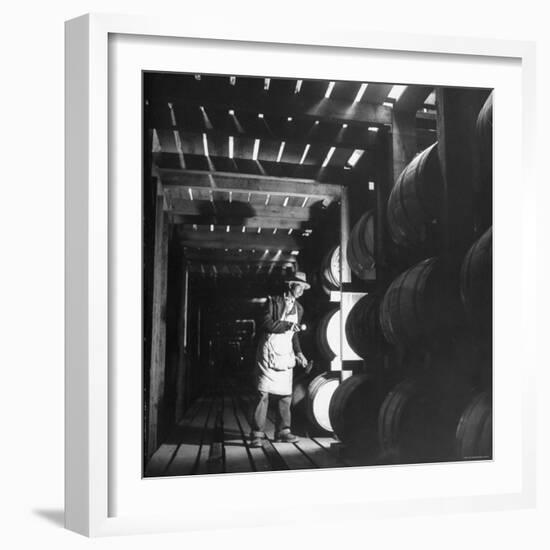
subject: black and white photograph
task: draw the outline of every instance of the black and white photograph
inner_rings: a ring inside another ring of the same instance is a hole
[[[143,476],[147,478],[217,474],[478,461],[492,460],[493,316],[492,221],[493,214],[492,89],[378,82],[322,80],[224,74],[197,74],[145,71],[142,75],[142,330]]]

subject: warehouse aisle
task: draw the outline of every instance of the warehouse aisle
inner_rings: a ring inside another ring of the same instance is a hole
[[[252,448],[249,444],[250,424],[253,395],[225,386],[197,399],[189,409],[170,436],[153,455],[146,468],[146,477],[193,475],[201,474],[251,472],[343,467],[355,465],[348,460],[339,456],[337,440],[333,437],[301,437],[297,444],[277,443],[268,439],[262,448]],[[267,435],[272,436],[274,428],[273,423],[274,417],[271,411],[268,416]]]

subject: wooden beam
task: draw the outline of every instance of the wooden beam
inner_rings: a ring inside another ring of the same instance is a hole
[[[253,264],[247,272],[236,271],[230,266],[223,264],[217,266],[214,264],[203,264],[195,262],[189,265],[190,274],[208,279],[217,279],[226,282],[238,279],[245,279],[248,286],[252,281],[260,283],[262,278],[269,278],[280,279],[284,273],[284,265],[275,265],[271,270],[272,264],[268,263]],[[234,292],[240,292],[241,288],[235,288]],[[241,281],[240,285],[245,284]]]
[[[347,283],[351,282],[351,272],[347,258],[347,248],[350,232],[350,220],[348,195],[347,190],[344,190],[342,194],[340,206],[340,279],[341,283]]]
[[[189,377],[188,372],[189,366],[186,354],[188,321],[188,310],[189,272],[187,266],[185,266],[183,276],[181,283],[181,293],[180,308],[178,324],[178,364],[176,394],[175,416],[174,421],[178,423],[185,411],[187,404],[189,392],[187,385]]]
[[[345,168],[332,163],[323,168],[321,163],[315,165],[284,162],[262,161],[254,161],[249,158],[236,157],[232,159],[226,157],[206,157],[202,155],[185,155],[185,162],[188,169],[207,172],[219,172],[258,175],[280,178],[307,179],[319,182],[346,186],[354,183],[356,179],[354,170]],[[181,169],[179,155],[171,153],[159,153],[157,157],[157,168],[172,169]],[[371,155],[367,154],[367,160]]]
[[[178,97],[173,96],[156,97],[150,101],[158,107],[171,103],[177,110],[184,104],[194,104],[198,106],[203,106],[206,111],[211,108],[220,109],[232,109],[238,112],[260,113],[275,116],[298,116],[315,120],[321,120],[343,122],[354,122],[368,124],[391,124],[391,108],[377,104],[330,99],[309,97],[302,94],[297,94],[283,101],[279,98],[268,94],[259,94],[246,97],[242,95],[236,95],[220,97],[217,93],[205,89],[202,94],[195,94],[187,90]]]
[[[261,205],[234,201],[230,202],[222,201],[190,200],[172,199],[167,207],[171,213],[189,216],[212,216],[220,220],[231,219],[240,221],[232,225],[242,225],[245,220],[256,217],[260,218],[264,218],[272,224],[274,220],[283,219],[288,219],[301,222],[309,222],[325,210],[318,207],[290,207],[265,205]],[[188,223],[193,223],[192,219]]]
[[[350,232],[350,222],[348,193],[345,189],[342,194],[340,205],[340,240],[339,271],[342,292],[343,290],[343,284],[351,282],[351,270],[347,258],[347,248]],[[332,361],[330,367],[330,371],[341,371],[341,381],[349,375],[343,371],[344,351],[345,346],[342,344],[347,341],[345,326],[344,308],[342,306],[345,297],[341,293],[340,318],[340,349],[339,361]]]
[[[252,257],[248,257],[246,253],[252,253],[252,250],[243,249],[242,254],[238,257],[230,253],[235,252],[234,248],[226,252],[220,249],[206,249],[202,248],[200,250],[189,248],[186,257],[191,265],[196,262],[204,264],[213,264],[238,265],[242,267],[249,266],[255,266],[260,263],[264,264],[269,263],[279,263],[282,265],[296,265],[297,261],[297,257],[287,252],[283,252],[279,255],[272,250],[263,258],[256,254]],[[218,252],[218,256],[214,257],[203,254],[205,252]]]
[[[417,153],[416,117],[415,111],[399,110],[395,109],[393,114],[392,137],[393,163],[393,183],[394,185],[401,173]]]
[[[165,315],[166,309],[167,282],[168,244],[168,223],[163,208],[163,195],[158,193],[157,198],[155,221],[154,266],[153,293],[152,324],[151,359],[150,366],[148,436],[147,454],[149,459],[159,446],[158,433],[160,414],[160,410],[163,404],[166,354],[166,319]]]
[[[309,221],[301,221],[288,218],[283,219],[275,218],[265,218],[254,216],[247,219],[215,216],[189,216],[178,214],[168,213],[169,222],[173,224],[184,224],[186,232],[195,230],[194,226],[198,228],[202,226],[225,226],[229,225],[232,231],[241,230],[244,225],[245,231],[256,230],[261,227],[267,230],[277,229],[283,231],[301,231],[313,228],[317,222]]]
[[[434,89],[435,88],[432,86],[412,85],[408,85],[402,94],[396,102],[393,109],[403,112],[407,112],[414,113],[424,106],[425,100]]]
[[[433,110],[426,112],[419,110],[416,112],[417,126],[418,127],[429,129],[436,129],[437,119],[437,112]]]
[[[289,250],[300,250],[304,244],[303,239],[298,239],[291,235],[283,234],[264,233],[258,234],[249,233],[191,232],[181,231],[178,226],[178,235],[184,247],[185,246],[198,248],[237,249],[256,249],[260,250],[264,249]]]
[[[219,261],[219,262],[210,261],[197,260],[190,263],[190,267],[191,271],[198,269],[194,266],[201,264],[206,268],[208,267],[212,272],[212,267],[216,267],[217,273],[223,275],[243,276],[243,269],[246,265],[247,269],[259,267],[259,265],[266,266],[277,266],[281,269],[288,266],[291,267],[295,267],[295,263],[280,261],[275,261],[249,262],[246,263]]]
[[[242,264],[255,264],[259,262],[269,262],[296,263],[298,256],[284,251],[280,254],[273,250],[266,254],[265,248],[253,249],[243,249],[240,253],[233,249],[226,252],[222,250],[208,249],[184,248],[184,254],[187,261],[197,261],[207,263],[218,263],[222,262]]]
[[[264,117],[259,124],[257,116],[249,115],[246,119],[253,119],[247,124],[242,124],[240,120],[245,118],[242,114],[239,118],[239,127],[226,129],[226,125],[210,127],[204,125],[202,120],[196,121],[194,125],[176,126],[161,126],[160,121],[151,121],[152,127],[156,129],[158,134],[162,136],[168,135],[173,139],[165,144],[168,152],[177,152],[173,136],[176,130],[184,147],[183,151],[196,154],[198,149],[202,153],[202,134],[206,133],[209,143],[220,143],[227,153],[228,146],[228,137],[233,136],[235,140],[244,138],[253,139],[259,138],[263,143],[274,142],[278,147],[283,140],[288,145],[297,145],[302,148],[307,144],[322,146],[328,148],[332,146],[345,149],[357,149],[370,150],[374,145],[375,133],[368,130],[369,125],[362,123],[349,122],[346,131],[342,131],[342,123],[338,121],[323,121],[316,124],[316,120],[309,118],[302,121],[297,118],[290,124],[285,117]],[[297,125],[302,126],[301,132],[296,129]],[[224,108],[220,113],[224,113],[229,116]]]
[[[230,192],[251,192],[268,193],[272,195],[298,197],[304,198],[313,196],[318,200],[324,201],[328,204],[341,195],[341,186],[332,184],[321,183],[310,179],[288,178],[282,178],[251,174],[239,174],[207,171],[167,169],[159,168],[158,173],[167,193],[173,197],[188,198],[186,189],[203,188]],[[180,189],[180,194],[176,191]]]
[[[378,83],[368,83],[368,85],[363,96],[363,101],[370,103],[379,104],[383,103],[386,99],[394,84]]]
[[[374,242],[375,248],[375,275],[378,282],[384,284],[390,280],[392,275],[390,271],[390,266],[388,260],[388,252],[391,246],[391,240],[388,233],[387,216],[387,205],[389,196],[394,183],[394,162],[392,158],[392,136],[389,129],[385,128],[378,133],[378,142],[376,150],[376,158],[375,191],[376,195],[375,238]]]
[[[211,236],[221,234],[258,234],[258,230],[264,235],[268,234],[283,235],[291,234],[295,237],[305,236],[311,233],[311,229],[300,230],[288,232],[284,230],[279,230],[279,228],[268,228],[264,227],[248,228],[243,232],[241,226],[234,227],[228,224],[210,225],[203,225],[184,223],[186,224],[180,225],[179,232],[187,232],[195,234],[206,234]]]

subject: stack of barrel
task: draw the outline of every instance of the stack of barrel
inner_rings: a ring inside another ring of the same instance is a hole
[[[365,423],[363,419],[372,417],[373,412],[376,408],[376,402],[369,398],[364,399],[365,394],[375,394],[374,377],[365,375],[353,376],[341,383],[339,373],[327,371],[309,379],[307,389],[304,393],[304,380],[300,381],[295,392],[295,403],[303,393],[307,416],[313,430],[335,432],[343,442],[362,447],[367,446],[372,447],[376,437],[375,422]],[[367,294],[352,311],[346,322],[345,335],[351,348],[361,357],[372,357],[376,354],[377,344],[376,340],[381,335],[379,328],[371,329],[375,324],[378,328],[378,306],[380,295],[374,303],[371,296]],[[361,280],[373,279],[375,275],[374,244],[374,211],[370,210],[363,214],[350,232],[346,253],[349,266],[354,274]],[[321,317],[317,327],[316,336],[317,348],[322,359],[328,362],[339,356],[341,339],[340,326],[340,308],[333,308]],[[321,265],[320,276],[322,288],[327,294],[331,291],[340,289],[340,246],[330,248],[324,257]]]
[[[480,345],[490,348],[492,306],[491,302],[492,248],[490,227],[473,243],[463,259],[439,256],[437,252],[442,230],[441,206],[443,181],[438,155],[438,144],[435,143],[416,157],[400,175],[390,195],[387,212],[389,234],[395,244],[429,256],[399,274],[388,287],[380,306],[380,324],[386,339],[407,358],[402,366],[403,379],[388,393],[380,409],[378,430],[381,450],[386,460],[413,461],[486,458],[491,457],[491,405],[490,388],[484,387],[491,377],[483,376],[484,360]],[[479,147],[480,157],[473,163],[481,167],[492,164],[485,156],[490,153],[490,132],[487,128],[491,121],[490,96],[478,117],[477,138],[486,145]],[[423,350],[423,365],[407,375],[407,361],[412,366],[419,350]],[[487,174],[481,170],[476,182],[482,187]]]
[[[492,158],[491,137],[492,97],[490,95],[479,114],[476,128],[478,177],[472,185],[478,201],[474,234],[476,238],[462,258],[442,253],[444,183],[437,141],[419,154],[403,169],[390,194],[386,208],[387,233],[395,252],[403,251],[399,271],[393,273],[390,280],[376,280],[376,291],[368,293],[355,304],[347,318],[345,332],[349,345],[365,361],[363,370],[341,382],[335,373],[326,372],[309,380],[305,396],[308,418],[313,428],[333,432],[343,443],[380,463],[490,458],[492,454],[492,413],[490,381],[492,310],[492,232],[489,214]],[[375,268],[374,212],[366,211],[351,230],[346,252],[350,268],[359,280],[372,280]],[[338,309],[330,311],[321,319],[317,333],[317,344],[327,361],[339,354],[339,313]],[[339,247],[333,247],[324,258],[321,277],[326,291],[339,289]]]
[[[479,367],[477,383],[481,390],[472,398],[463,414],[456,432],[458,457],[468,459],[492,456],[492,306],[492,165],[492,116],[493,94],[491,93],[480,111],[476,126],[476,136],[478,148],[479,174],[477,189],[479,207],[478,212],[477,226],[478,233],[483,232],[479,238],[473,242],[462,262],[460,284],[460,292],[474,347],[474,355]]]
[[[423,260],[398,275],[387,288],[380,305],[380,326],[385,338],[400,358],[397,378],[402,378],[386,395],[381,405],[378,418],[378,435],[382,460],[389,462],[396,461],[402,463],[447,460],[454,458],[454,432],[470,396],[470,388],[457,371],[456,359],[449,355],[453,347],[453,335],[462,327],[463,319],[458,290],[458,270],[454,264],[448,265],[440,257],[431,257]]]

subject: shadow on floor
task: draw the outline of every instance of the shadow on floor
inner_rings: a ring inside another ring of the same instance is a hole
[[[32,511],[35,515],[59,527],[64,527],[64,510],[60,509],[37,509]]]

